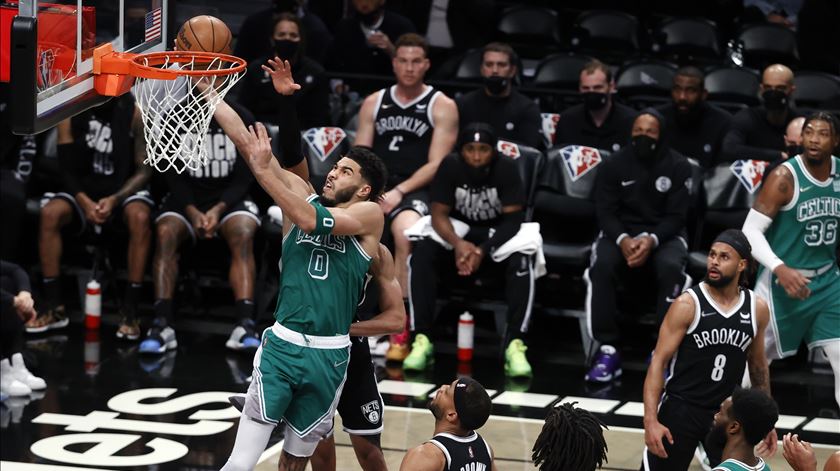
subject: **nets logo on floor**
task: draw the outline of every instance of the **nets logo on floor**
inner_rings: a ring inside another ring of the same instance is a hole
[[[228,397],[234,394],[230,392],[200,392],[165,400],[178,391],[173,388],[150,388],[129,391],[116,395],[107,402],[108,410],[94,410],[85,415],[43,413],[32,419],[33,423],[61,426],[70,434],[49,436],[32,444],[30,451],[42,459],[86,468],[72,467],[50,464],[49,469],[57,470],[114,467],[151,467],[181,459],[191,451],[184,443],[159,436],[164,435],[172,437],[191,437],[215,435],[226,431],[234,425],[233,419],[240,417],[240,413],[228,403]],[[223,404],[229,407],[210,409],[200,408],[188,416],[190,423],[168,423],[158,416],[166,416],[166,420],[171,420],[172,415],[213,403]],[[31,463],[3,461],[3,471],[22,471],[34,469]],[[120,414],[149,416],[149,420],[120,418]],[[142,434],[157,436],[144,443]],[[147,454],[136,452],[150,450]],[[111,433],[104,433],[99,430],[106,430]]]
[[[736,176],[742,185],[752,195],[760,185],[762,181],[764,173],[769,165],[769,162],[756,160],[736,160],[730,167],[731,172]]]
[[[572,145],[561,148],[560,153],[562,158],[567,172],[572,181],[574,182],[581,178],[600,164],[603,160],[600,152],[597,148],[575,145]]]
[[[344,140],[347,136],[346,132],[341,128],[337,127],[321,127],[308,129],[303,135],[312,153],[317,158],[323,163],[327,158]]]

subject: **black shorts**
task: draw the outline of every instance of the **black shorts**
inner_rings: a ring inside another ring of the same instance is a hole
[[[61,191],[56,193],[50,192],[44,193],[40,201],[40,207],[43,208],[47,203],[53,199],[60,199],[68,202],[74,210],[71,222],[66,228],[72,235],[81,235],[88,229],[94,227],[86,219],[84,212],[72,195],[66,192]],[[105,224],[111,224],[115,221],[122,221],[122,210],[130,203],[139,201],[149,206],[150,209],[154,208],[155,204],[150,192],[146,190],[141,190],[126,198],[119,207],[114,209],[111,216]]]
[[[430,194],[424,188],[404,195],[400,204],[387,215],[391,219],[395,218],[400,212],[407,210],[411,210],[417,213],[422,217],[430,214]]]
[[[346,380],[340,398],[337,410],[341,417],[344,431],[354,435],[376,435],[381,434],[383,427],[383,401],[378,389],[374,368],[371,359],[367,337],[351,337],[351,349]]]
[[[194,243],[198,240],[193,226],[186,214],[185,205],[176,201],[170,192],[164,199],[154,220],[156,224],[162,219],[166,217],[174,217],[184,223],[188,229],[191,238]],[[250,200],[246,198],[226,208],[219,221],[219,228],[230,218],[237,215],[243,215],[254,220],[259,227],[261,223],[258,206]],[[203,212],[208,210],[218,203],[218,201],[209,203],[195,205],[199,210]]]
[[[669,429],[674,440],[674,444],[670,445],[667,440],[663,440],[665,450],[669,458],[664,459],[654,455],[645,447],[641,471],[655,471],[662,470],[675,471],[688,469],[698,444],[703,443],[714,422],[714,416],[717,410],[703,408],[666,394],[661,402],[658,412],[658,421]],[[722,450],[705,450],[713,467],[719,463]]]

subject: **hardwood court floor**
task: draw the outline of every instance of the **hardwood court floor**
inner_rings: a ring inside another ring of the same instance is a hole
[[[480,431],[493,448],[496,458],[496,464],[499,471],[531,471],[535,469],[530,460],[530,451],[542,427],[542,420],[499,416],[493,416]],[[406,450],[416,445],[430,436],[434,423],[431,413],[425,410],[386,406],[385,417],[385,429],[382,435],[382,444],[389,470],[398,470]],[[642,451],[644,447],[643,430],[628,428],[614,427],[605,433],[609,450],[608,456],[609,462],[601,469],[610,470],[638,470]],[[347,434],[341,431],[340,417],[336,417],[337,471],[348,471],[361,469],[356,459]],[[281,444],[277,443],[264,454],[255,471],[276,471]],[[839,448],[819,446],[816,450],[820,471],[829,455]],[[781,455],[781,444],[779,451],[769,463],[773,470],[790,469]],[[695,459],[690,468],[691,471],[702,469]]]

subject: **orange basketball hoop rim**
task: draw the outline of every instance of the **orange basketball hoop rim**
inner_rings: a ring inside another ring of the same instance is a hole
[[[129,91],[138,77],[155,80],[174,80],[181,76],[201,77],[224,76],[243,72],[247,66],[247,62],[243,59],[230,55],[200,51],[169,51],[140,54],[114,52],[111,43],[95,48],[93,55],[94,88],[98,94],[105,96],[119,96]],[[174,64],[209,64],[217,62],[228,66],[208,69],[168,68]]]

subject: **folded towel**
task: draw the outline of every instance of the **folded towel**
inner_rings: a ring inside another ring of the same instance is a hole
[[[421,217],[414,225],[404,231],[405,236],[410,240],[415,241],[424,239],[430,237],[448,250],[452,250],[454,248],[434,231],[432,224],[431,215]],[[469,232],[470,227],[465,223],[454,218],[450,218],[454,230],[457,235],[462,238]]]
[[[514,253],[522,253],[528,255],[535,255],[535,274],[537,278],[543,276],[547,273],[546,266],[546,262],[543,250],[543,240],[540,233],[540,224],[535,222],[522,223],[517,234],[499,247],[491,256],[492,260],[496,262],[502,261]]]

